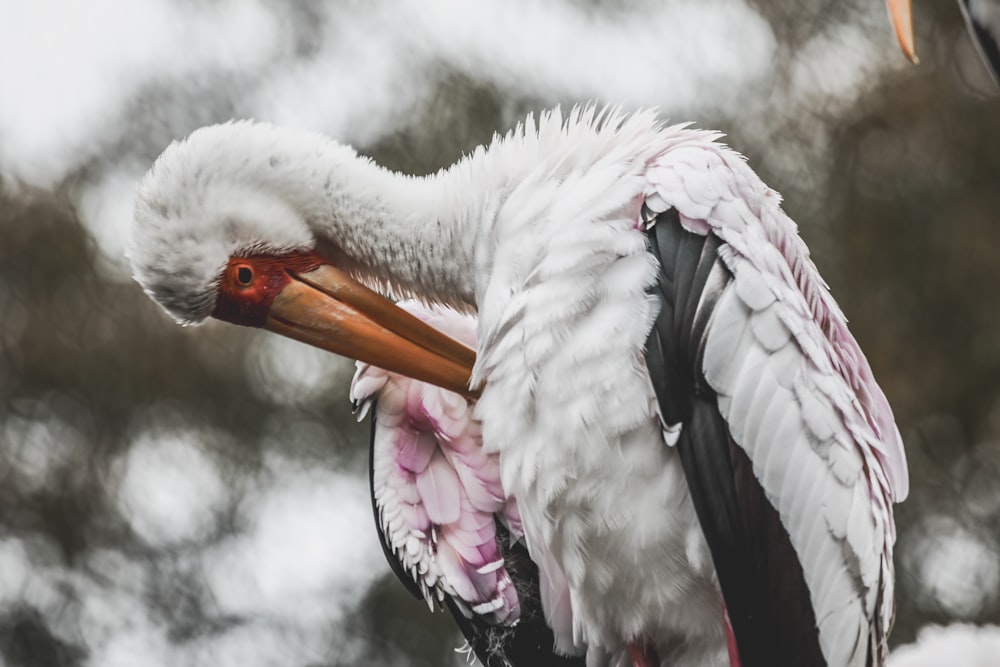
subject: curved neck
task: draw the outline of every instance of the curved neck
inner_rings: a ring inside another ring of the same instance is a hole
[[[475,304],[475,278],[474,259],[479,196],[465,189],[453,187],[449,170],[425,177],[413,177],[390,171],[356,154],[349,148],[331,142],[312,154],[315,167],[304,174],[298,169],[289,170],[287,182],[281,184],[316,235],[320,253],[371,286],[399,297],[413,296],[466,310]]]

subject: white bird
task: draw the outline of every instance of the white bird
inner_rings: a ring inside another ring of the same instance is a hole
[[[907,496],[905,453],[887,401],[776,193],[765,186],[739,155],[720,144],[715,133],[661,124],[649,110],[629,115],[590,107],[532,118],[438,174],[417,178],[390,172],[322,135],[245,121],[204,128],[166,150],[141,184],[129,251],[137,282],[178,321],[189,325],[210,317],[266,328],[475,399],[483,455],[471,475],[495,462],[502,494],[455,508],[444,503],[457,463],[417,479],[423,458],[392,483],[416,519],[405,546],[415,559],[403,563],[424,595],[443,589],[475,622],[518,628],[521,621],[498,576],[487,587],[464,587],[465,574],[490,575],[506,564],[435,547],[441,525],[503,515],[505,503],[515,498],[525,542],[538,571],[537,590],[556,653],[595,665],[737,666],[882,665],[893,614],[893,504]],[[402,311],[368,288],[478,314],[476,352]],[[435,422],[414,430],[439,434],[420,456],[448,457]],[[370,396],[361,373],[354,396]],[[374,477],[376,499],[388,488]],[[433,580],[420,579],[438,561]]]

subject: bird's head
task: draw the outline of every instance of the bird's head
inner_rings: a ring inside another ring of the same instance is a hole
[[[317,196],[301,184],[315,179],[297,178],[296,166],[287,164],[288,156],[310,154],[309,141],[326,142],[325,150],[342,151],[349,160],[355,152],[319,136],[256,123],[240,122],[203,128],[167,148],[141,182],[127,251],[136,279],[150,297],[182,324],[197,324],[210,317],[245,326],[265,328],[324,349],[471,396],[469,380],[476,355],[470,348],[436,331],[336,266],[330,252],[320,251],[310,220],[317,215]]]

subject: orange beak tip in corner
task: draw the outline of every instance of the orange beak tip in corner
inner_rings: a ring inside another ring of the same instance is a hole
[[[911,7],[911,0],[887,0],[887,7],[896,37],[904,54],[911,63],[915,64],[919,62],[916,54]]]

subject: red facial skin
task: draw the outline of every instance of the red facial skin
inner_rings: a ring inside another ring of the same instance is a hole
[[[242,257],[237,256],[230,259],[221,277],[218,296],[212,316],[218,319],[240,325],[260,328],[264,325],[275,297],[291,281],[291,274],[310,272],[326,262],[313,250],[276,255],[253,255]]]
[[[469,389],[471,372],[475,362],[475,351],[422,322],[325,260],[315,250],[275,255],[253,255],[231,258],[222,274],[213,316],[233,324],[262,328],[339,355],[379,366],[412,378],[434,384],[471,398],[477,397],[479,392]]]

